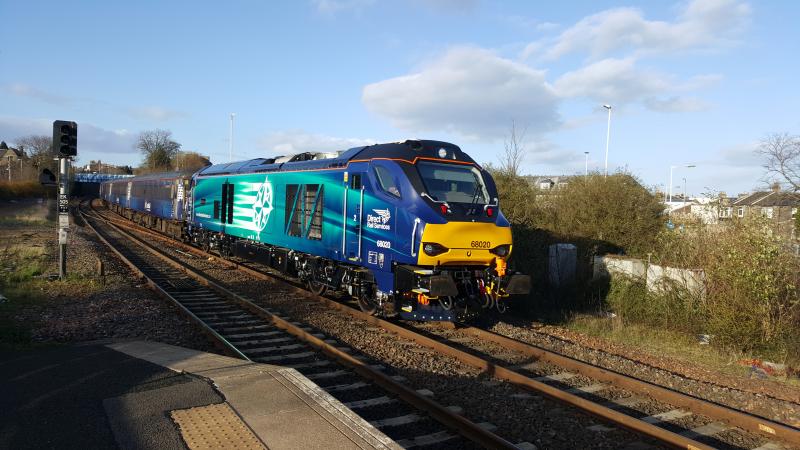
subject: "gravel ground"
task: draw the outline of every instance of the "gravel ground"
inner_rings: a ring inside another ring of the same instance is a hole
[[[723,404],[780,422],[800,427],[800,390],[773,382],[739,378],[700,368],[672,358],[646,354],[623,346],[556,327],[546,326],[529,326],[500,321],[488,328],[494,332],[549,349],[568,356],[677,390],[684,393]]]
[[[94,235],[89,228],[72,224],[68,247],[68,274],[71,280],[65,283],[53,282],[41,291],[47,296],[44,304],[20,310],[14,320],[33,323],[32,338],[34,342],[44,343],[53,342],[62,343],[108,339],[128,339],[151,340],[206,351],[215,351],[209,340],[178,312],[176,308],[159,297],[133,276],[129,269],[114,256]],[[57,273],[57,254],[54,229],[44,225],[33,225],[17,232],[27,244],[47,246],[49,255],[56,255],[50,267],[50,273]],[[106,275],[104,280],[96,274],[98,257],[104,262]]]

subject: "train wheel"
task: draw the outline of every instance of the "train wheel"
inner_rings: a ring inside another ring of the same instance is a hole
[[[506,312],[507,308],[507,303],[503,300],[500,299],[496,300],[496,307],[498,311],[498,312],[502,314]]]
[[[368,296],[368,294],[362,293],[358,298],[358,303],[361,310],[366,313],[372,315],[376,313],[377,309],[377,305],[373,299]]]
[[[307,281],[307,286],[309,291],[316,295],[323,295],[327,290],[327,286],[317,281],[310,277]]]
[[[453,297],[451,296],[444,296],[439,298],[439,301],[443,309],[447,310],[451,310],[453,308],[454,302]]]

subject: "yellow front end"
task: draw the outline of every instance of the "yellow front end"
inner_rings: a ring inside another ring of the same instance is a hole
[[[483,266],[489,266],[493,260],[506,260],[510,254],[512,239],[510,227],[504,227],[498,226],[494,223],[472,222],[451,222],[444,224],[429,224],[425,225],[422,235],[417,264],[421,266],[454,265]],[[424,243],[436,243],[445,247],[449,250],[435,256],[428,256],[423,250]],[[489,251],[501,245],[509,245],[508,254],[501,258]]]

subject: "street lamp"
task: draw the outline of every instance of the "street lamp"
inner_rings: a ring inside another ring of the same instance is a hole
[[[235,113],[230,113],[230,125],[229,146],[229,162],[232,162],[233,140],[233,129]]]
[[[668,198],[665,191],[665,202],[668,203],[672,201],[673,183],[673,170],[676,168],[693,168],[697,165],[671,165],[670,168],[669,182],[668,187],[669,187],[668,192]]]
[[[685,205],[686,201],[687,191],[686,185],[687,185],[686,177],[683,177],[683,202]]]
[[[608,155],[610,136],[610,126],[611,120],[612,106],[608,104],[605,104],[602,106],[608,110],[607,134],[605,154],[605,175],[607,178],[608,170]]]
[[[584,152],[585,156],[585,176],[588,176],[588,158],[589,152],[587,151]]]

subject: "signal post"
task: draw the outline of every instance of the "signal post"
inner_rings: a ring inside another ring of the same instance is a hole
[[[59,276],[62,280],[66,278],[67,242],[69,227],[69,198],[68,185],[69,163],[72,157],[77,156],[77,122],[55,120],[53,124],[53,147],[58,153],[59,168],[58,185],[58,231],[59,253]]]

